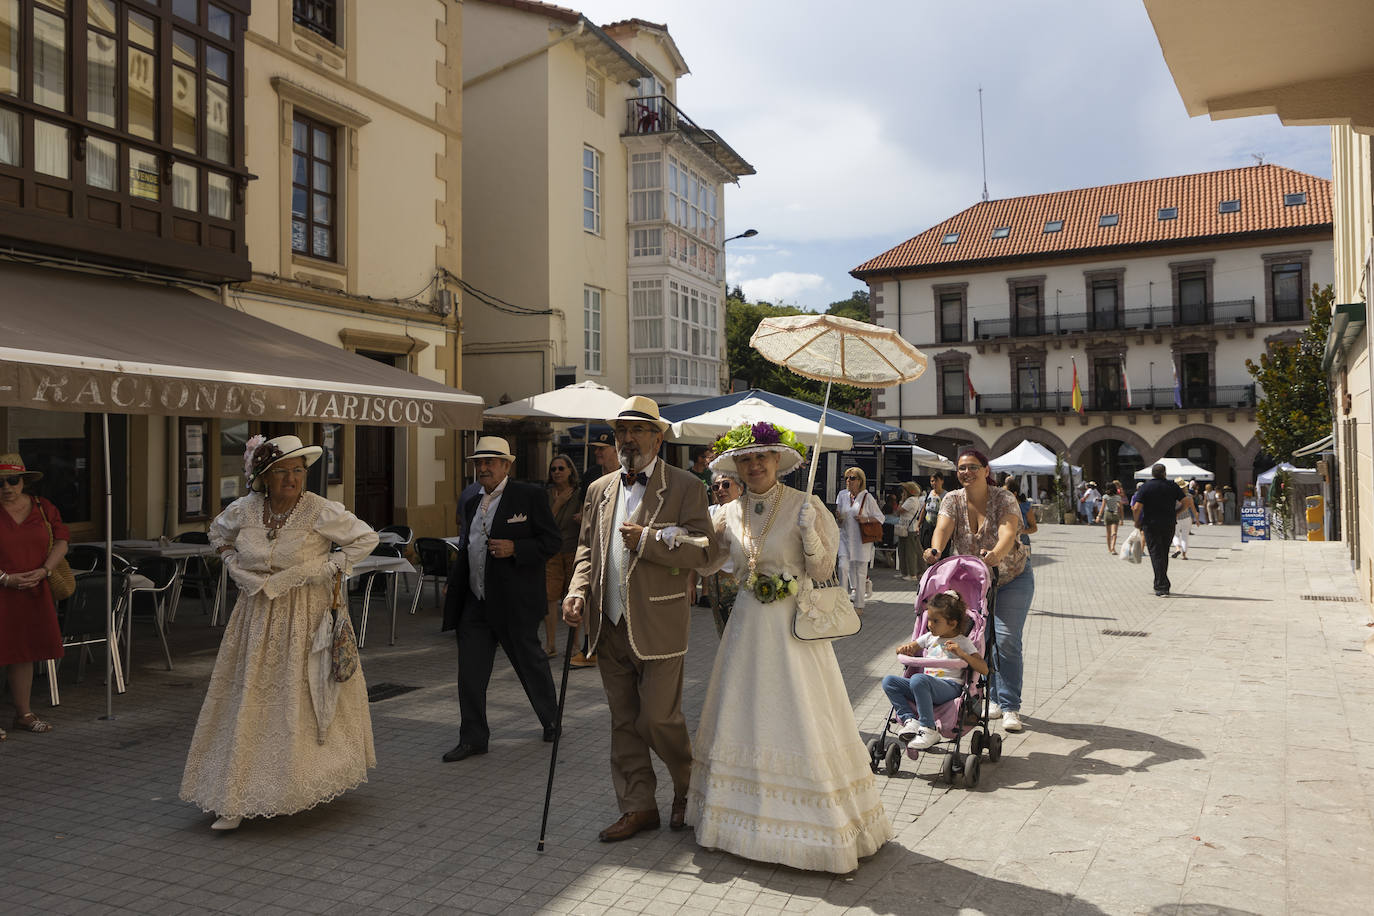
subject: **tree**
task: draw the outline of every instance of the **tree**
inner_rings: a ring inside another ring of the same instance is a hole
[[[732,295],[727,299],[726,322],[727,357],[730,377],[744,379],[751,387],[820,404],[824,401],[826,383],[800,376],[766,359],[748,344],[761,319],[773,316],[807,314],[803,310],[789,306],[776,306],[766,303],[748,303]],[[867,416],[871,414],[871,393],[866,389],[836,384],[832,387],[830,405],[841,411]],[[848,300],[834,305],[846,305]]]
[[[871,308],[868,290],[855,290],[849,299],[832,302],[825,313],[866,322],[872,322]]]
[[[1256,362],[1247,358],[1245,366],[1264,394],[1257,406],[1257,437],[1265,452],[1280,462],[1290,460],[1294,450],[1330,433],[1332,424],[1328,379],[1322,368],[1322,359],[1331,318],[1334,293],[1331,284],[1321,289],[1314,284],[1309,302],[1310,323],[1296,343],[1275,345]],[[1315,463],[1315,456],[1291,459],[1296,464],[1311,466]]]

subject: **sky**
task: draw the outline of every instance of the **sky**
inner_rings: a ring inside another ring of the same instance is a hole
[[[727,243],[727,287],[742,286],[747,298],[820,310],[866,286],[848,274],[854,267],[980,201],[984,183],[979,130],[979,86],[982,94],[988,193],[994,199],[1252,165],[1256,158],[1330,179],[1329,129],[1322,127],[1284,127],[1273,115],[1218,121],[1187,116],[1141,0],[846,0],[583,0],[562,0],[600,25],[629,17],[665,24],[692,72],[678,81],[678,106],[697,123],[717,132],[758,171],[725,190],[726,235],[757,229],[758,236]]]

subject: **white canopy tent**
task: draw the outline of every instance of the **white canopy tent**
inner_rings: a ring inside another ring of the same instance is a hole
[[[1134,478],[1138,480],[1147,480],[1151,478],[1154,464],[1163,464],[1166,469],[1166,478],[1172,480],[1182,477],[1187,480],[1195,480],[1210,481],[1215,478],[1212,472],[1197,465],[1185,458],[1164,457],[1150,463],[1135,474]]]
[[[1304,484],[1321,484],[1321,477],[1315,469],[1298,467],[1286,462],[1271,468],[1256,477],[1256,486],[1268,486],[1272,484],[1276,475],[1280,471],[1286,471],[1290,473],[1295,483]]]
[[[819,422],[794,413],[757,398],[746,398],[731,405],[681,420],[673,423],[671,429],[674,441],[683,444],[709,444],[743,423],[767,422],[790,429],[809,449],[815,446],[820,426]],[[844,450],[853,447],[853,436],[828,427],[822,435],[821,446],[822,450]]]
[[[1039,475],[1055,476],[1058,462],[1054,453],[1044,446],[1031,440],[1024,440],[1010,451],[989,461],[990,470],[1000,473],[1012,473],[1022,476],[1022,491],[1032,499],[1039,499]],[[1080,481],[1082,474],[1082,468],[1065,462],[1060,468],[1068,470],[1073,483]]]

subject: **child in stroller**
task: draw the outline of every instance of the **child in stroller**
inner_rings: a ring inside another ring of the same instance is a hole
[[[881,683],[900,721],[896,737],[911,750],[924,750],[938,743],[942,739],[936,725],[934,707],[951,701],[963,694],[964,678],[958,669],[939,667],[928,662],[941,659],[959,659],[970,669],[986,676],[990,669],[967,634],[974,623],[968,617],[967,605],[956,590],[950,589],[933,596],[926,604],[926,631],[913,642],[898,647],[896,654],[910,658],[924,657],[927,662],[923,670],[915,670],[909,675],[887,675]]]
[[[984,658],[995,635],[990,624],[994,613],[995,575],[980,558],[960,555],[942,559],[928,568],[922,577],[916,602],[917,618],[911,641],[896,650],[904,672],[883,678],[883,688],[891,702],[880,734],[868,742],[871,769],[876,773],[885,762],[888,776],[896,775],[904,749],[912,760],[944,739],[952,743],[942,768],[942,777],[952,784],[960,775],[968,788],[977,786],[982,750],[987,749],[989,763],[1000,759],[1002,738],[989,730],[986,688],[990,667]],[[968,733],[970,754],[960,754],[961,738]],[[899,727],[894,741],[891,730],[894,724]]]

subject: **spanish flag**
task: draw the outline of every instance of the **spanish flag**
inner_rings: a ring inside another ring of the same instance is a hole
[[[1072,359],[1073,369],[1072,382],[1071,403],[1073,410],[1081,415],[1084,411],[1083,404],[1083,395],[1079,383],[1076,365],[1076,359]]]

